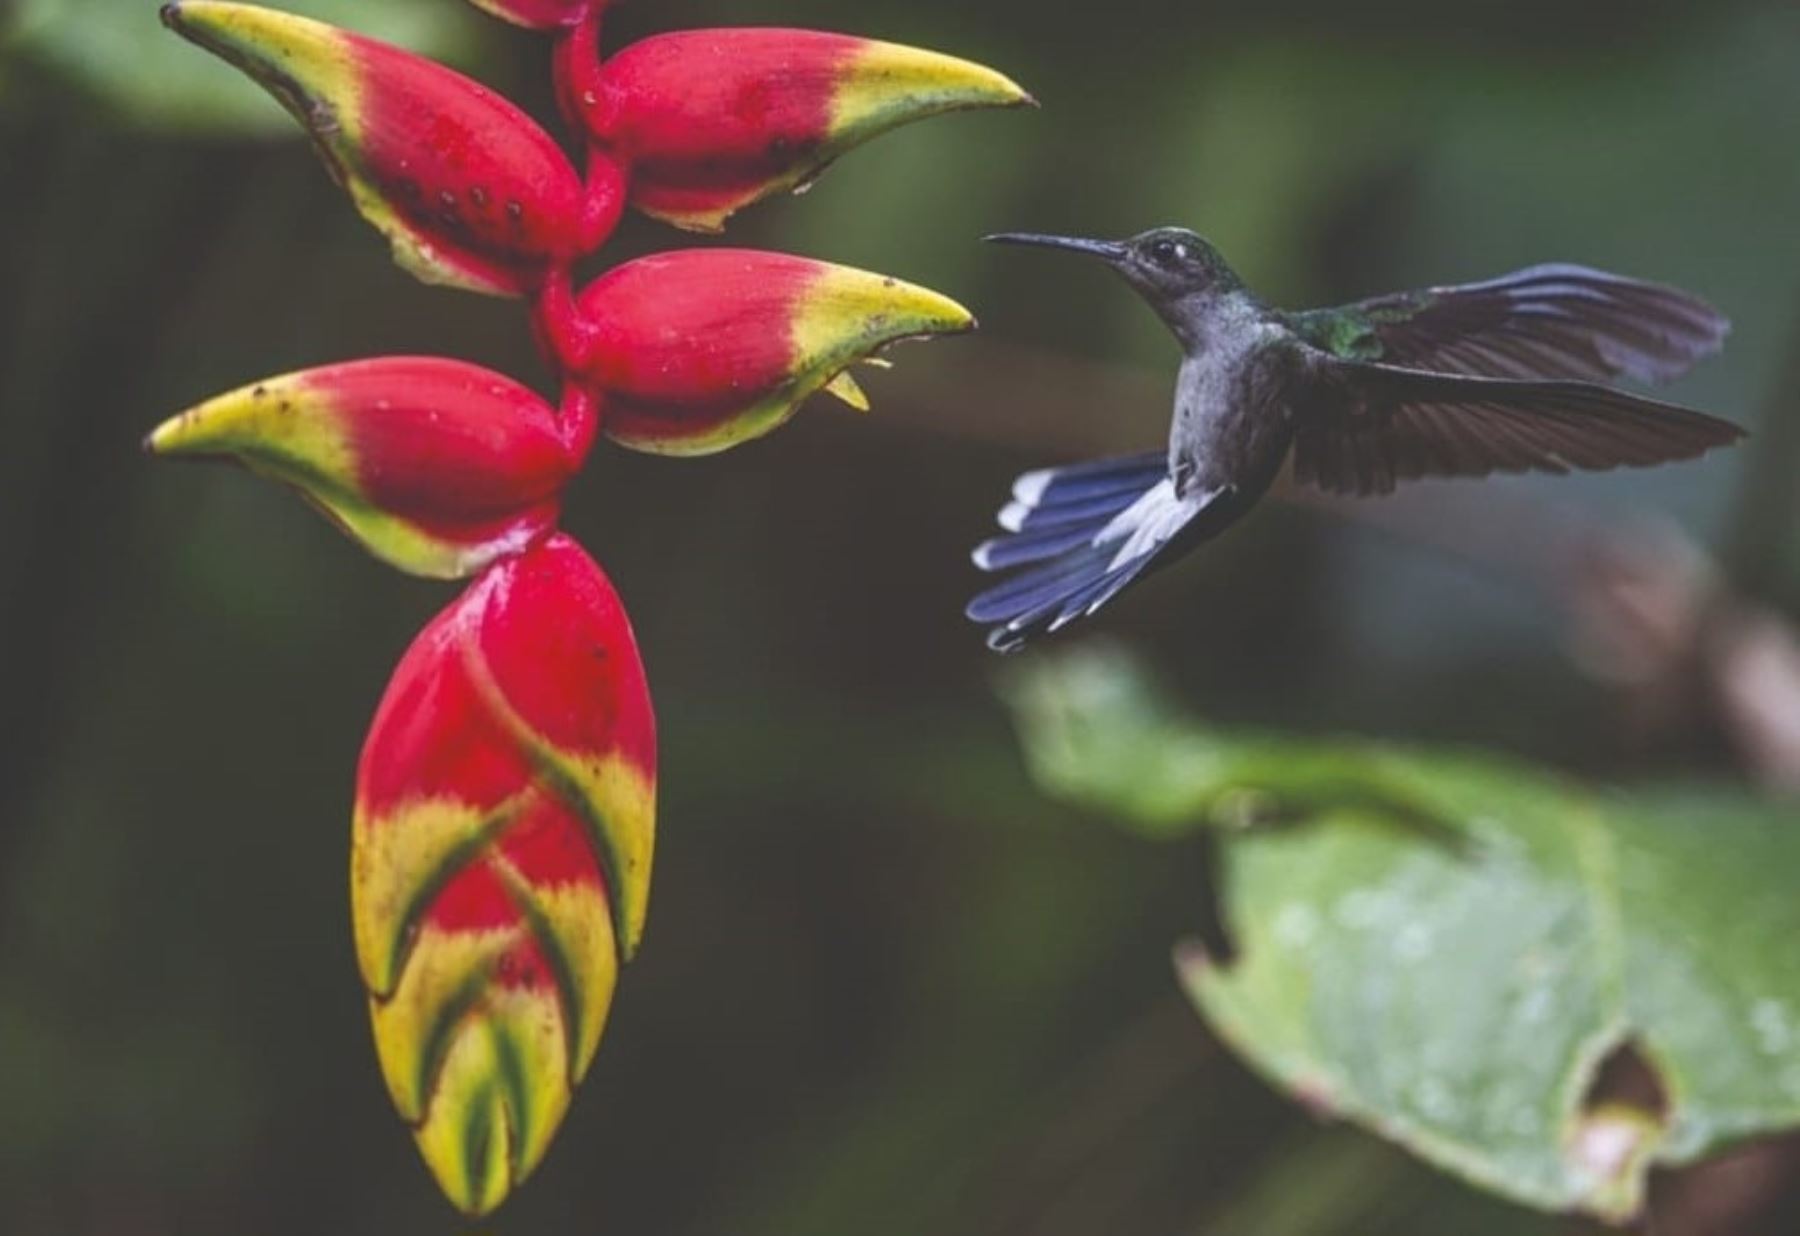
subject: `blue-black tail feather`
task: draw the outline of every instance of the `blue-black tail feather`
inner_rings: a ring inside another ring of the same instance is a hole
[[[1001,513],[1000,524],[1010,531],[1023,531],[1040,519],[1047,522],[1079,509],[1113,503],[1112,510],[1121,509],[1166,475],[1166,453],[1158,451],[1038,470],[1021,475],[1013,485],[1013,500]]]
[[[1034,636],[1056,630],[1098,610],[1138,579],[1217,494],[1177,496],[1164,453],[1155,452],[1026,473],[1014,485],[1014,500],[1000,513],[1000,523],[1010,534],[986,541],[973,552],[976,565],[991,572],[1023,568],[976,596],[965,609],[969,619],[992,625],[987,642],[998,651],[1015,651]]]
[[[1114,509],[1055,526],[996,537],[977,546],[972,556],[976,566],[988,571],[1005,570],[1056,557],[1070,550],[1090,544],[1099,524],[1108,521],[1130,502],[1126,501]]]

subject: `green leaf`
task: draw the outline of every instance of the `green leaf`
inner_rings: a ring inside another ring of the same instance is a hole
[[[227,65],[202,54],[160,27],[157,3],[116,0],[20,0],[10,19],[0,19],[0,56],[20,55],[75,83],[108,103],[122,118],[138,126],[223,136],[299,136],[299,131],[278,104]],[[348,0],[281,0],[277,7],[345,27],[439,59],[464,60],[474,44],[474,21],[467,7],[444,0],[384,0],[377,5]]]
[[[1253,1067],[1310,1106],[1354,1120],[1476,1184],[1531,1206],[1624,1218],[1640,1210],[1648,1169],[1689,1163],[1735,1140],[1800,1124],[1800,903],[1791,886],[1800,865],[1800,814],[1793,807],[1696,793],[1597,794],[1516,762],[1464,754],[1421,754],[1375,743],[1227,737],[1170,714],[1120,658],[1084,656],[1041,667],[1011,691],[1029,760],[1042,785],[1160,836],[1223,824],[1220,910],[1235,956],[1216,960],[1196,943],[1176,950],[1181,978],[1208,1021]],[[1658,1094],[1626,1103],[1595,1091],[1601,1064],[1626,1049],[1650,1069]]]

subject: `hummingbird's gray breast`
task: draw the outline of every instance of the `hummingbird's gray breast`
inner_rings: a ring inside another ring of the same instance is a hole
[[[1181,495],[1234,488],[1242,501],[1253,501],[1268,488],[1281,466],[1294,436],[1289,396],[1295,376],[1296,360],[1280,327],[1264,322],[1249,322],[1213,334],[1202,349],[1184,360],[1178,379],[1169,455],[1171,473]]]

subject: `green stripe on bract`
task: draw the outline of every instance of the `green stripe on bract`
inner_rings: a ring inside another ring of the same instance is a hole
[[[464,644],[464,663],[474,685],[541,778],[586,824],[607,884],[620,962],[629,961],[641,936],[646,913],[654,839],[654,782],[622,757],[597,756],[586,759],[570,755],[548,741],[521,717],[505,696],[476,647]],[[625,849],[636,832],[646,834],[635,854]]]

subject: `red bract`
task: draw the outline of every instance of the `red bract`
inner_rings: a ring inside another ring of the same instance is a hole
[[[1007,77],[969,61],[904,46],[843,35],[784,29],[722,29],[663,34],[632,45],[605,62],[577,109],[594,142],[629,169],[631,203],[652,216],[696,230],[718,230],[733,212],[774,192],[804,185],[850,148],[909,121],[958,109],[1028,104],[1029,96]]]
[[[334,365],[270,378],[222,395],[164,422],[145,442],[155,454],[231,457],[270,477],[291,484],[375,555],[409,573],[445,577],[466,575],[504,554],[517,552],[554,525],[560,509],[560,492],[588,447],[593,423],[582,402],[563,416],[532,392],[500,374],[460,361],[425,357],[390,357]]]
[[[466,1211],[487,1211],[537,1166],[599,1042],[620,961],[630,956],[642,931],[653,849],[656,743],[650,700],[629,622],[605,575],[572,540],[556,534],[523,554],[493,565],[421,633],[399,664],[374,719],[358,771],[351,886],[358,958],[370,995],[377,1046],[391,1095],[447,1195]]]
[[[885,276],[782,254],[730,249],[674,251],[628,262],[593,282],[576,297],[573,310],[579,334],[556,341],[566,367],[593,390],[604,434],[623,445],[659,454],[691,455],[715,452],[769,432],[787,420],[805,398],[828,385],[848,400],[866,408],[847,368],[899,340],[972,329],[975,321],[965,308],[937,293]]]
[[[321,156],[367,220],[390,239],[397,263],[422,279],[506,296],[534,288],[547,265],[572,261],[605,241],[623,208],[620,187],[605,163],[598,164],[592,186],[585,187],[560,147],[524,112],[469,78],[407,51],[314,21],[261,8],[212,0],[184,0],[164,6],[163,19],[172,29],[237,66],[262,84],[305,126]]]
[[[405,51],[302,18],[218,0],[181,0],[163,9],[166,24],[246,71],[296,115],[362,215],[389,237],[400,264],[427,280],[533,299],[536,326],[565,393],[559,409],[503,376],[450,359],[394,357],[327,366],[250,384],[168,420],[147,442],[155,453],[231,457],[298,490],[376,555],[404,570],[440,577],[481,573],[411,644],[383,696],[357,771],[351,880],[356,946],[386,1086],[446,1196],[468,1214],[488,1213],[540,1162],[599,1043],[620,963],[634,953],[645,923],[654,833],[655,737],[648,690],[625,611],[599,567],[556,527],[563,489],[601,429],[622,445],[669,455],[713,452],[771,431],[820,389],[867,407],[847,368],[901,339],[969,330],[974,318],[948,297],[884,276],[785,255],[738,250],[678,251],[625,264],[574,293],[571,267],[608,237],[628,196],[644,211],[689,228],[715,228],[747,202],[804,183],[850,147],[907,120],[957,108],[1027,102],[1012,81],[968,61],[847,36],[780,30],[704,31],[649,39],[603,63],[598,52],[600,0],[475,0],[519,25],[557,32],[553,65],[561,108],[584,129],[586,181],[532,119],[476,82]]]

